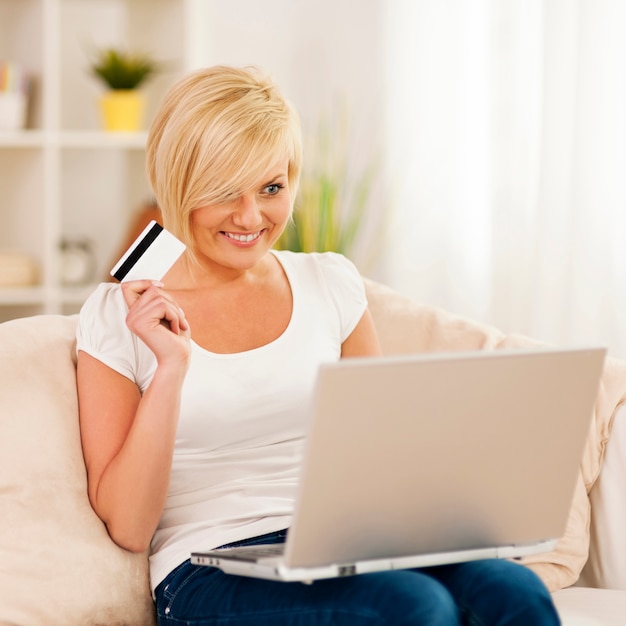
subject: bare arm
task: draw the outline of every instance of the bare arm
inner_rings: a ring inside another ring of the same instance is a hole
[[[374,356],[382,355],[382,353],[375,327],[370,311],[366,309],[359,322],[353,331],[346,340],[342,343],[341,357]]]
[[[189,346],[189,330],[182,313],[160,289],[136,283],[131,287],[125,287],[124,295],[130,307],[127,323],[152,349],[157,359],[157,368],[153,379],[143,396],[133,382],[87,354],[79,351],[77,375],[81,436],[88,477],[88,490],[92,507],[105,523],[113,540],[121,546],[132,551],[142,551],[147,548],[158,524],[167,495],[176,428],[178,421],[181,391],[188,364]],[[160,323],[163,317],[170,322],[171,330]]]

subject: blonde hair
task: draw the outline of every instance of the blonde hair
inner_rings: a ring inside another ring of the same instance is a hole
[[[302,146],[300,122],[297,113],[284,98],[272,80],[257,69],[215,66],[194,72],[175,83],[166,94],[150,127],[147,145],[147,173],[158,205],[163,215],[164,226],[188,245],[192,254],[194,249],[191,214],[194,209],[234,198],[251,189],[268,170],[288,159],[288,178],[292,201],[296,196],[302,162]]]

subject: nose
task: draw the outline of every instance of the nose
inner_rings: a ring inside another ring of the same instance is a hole
[[[254,193],[244,193],[236,201],[232,217],[233,223],[244,230],[254,231],[261,225],[262,221],[261,211]]]

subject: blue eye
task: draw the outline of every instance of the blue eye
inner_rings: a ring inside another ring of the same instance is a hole
[[[266,190],[264,191],[270,195],[275,195],[279,193],[282,188],[283,190],[283,185],[278,183],[268,185],[265,189]]]

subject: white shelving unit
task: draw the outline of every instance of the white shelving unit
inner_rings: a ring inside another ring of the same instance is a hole
[[[25,67],[33,81],[27,126],[24,130],[0,131],[0,251],[18,251],[32,257],[39,270],[39,283],[30,287],[0,288],[0,321],[19,316],[46,313],[71,313],[78,309],[95,282],[103,280],[135,211],[151,199],[144,166],[146,133],[108,133],[100,130],[98,100],[103,88],[89,73],[88,64],[94,49],[113,46],[150,53],[164,64],[164,71],[144,89],[147,99],[146,126],[167,86],[182,73],[205,62],[202,39],[208,3],[201,0],[0,0],[0,61],[12,61]],[[96,262],[91,285],[64,287],[60,272],[61,241],[74,238],[91,242]]]

